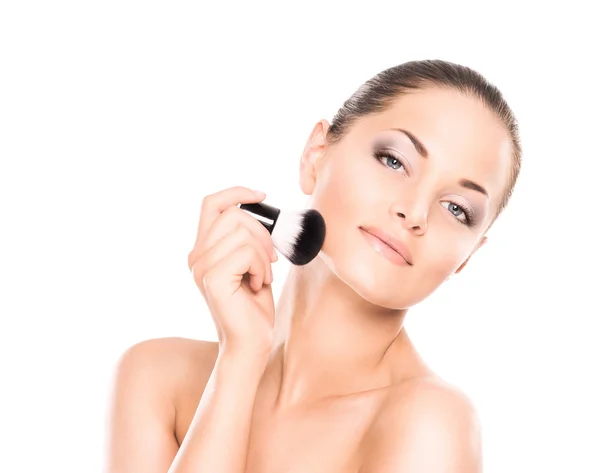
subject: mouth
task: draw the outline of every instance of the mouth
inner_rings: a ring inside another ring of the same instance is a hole
[[[376,251],[380,253],[393,263],[399,265],[406,264],[413,265],[412,257],[407,246],[401,241],[388,232],[375,227],[359,227],[362,233]]]

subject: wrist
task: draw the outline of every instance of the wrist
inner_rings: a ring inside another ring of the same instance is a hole
[[[239,370],[250,374],[258,372],[262,374],[269,360],[270,352],[264,350],[250,349],[234,348],[230,346],[223,346],[219,348],[217,360],[218,365],[226,369]]]
[[[233,360],[246,360],[249,362],[256,362],[260,363],[267,360],[270,356],[272,348],[271,344],[250,344],[237,341],[228,340],[219,342],[219,356],[223,356]]]

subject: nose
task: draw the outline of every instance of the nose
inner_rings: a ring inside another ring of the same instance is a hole
[[[402,225],[406,231],[418,235],[424,234],[428,230],[429,209],[431,202],[431,185],[424,182],[420,182],[411,188],[405,187],[395,198],[390,208],[391,216],[395,219],[400,216]]]
[[[399,212],[396,214],[402,219],[404,228],[409,231],[418,234],[423,234],[427,229],[427,223],[426,218],[422,214],[418,215],[412,214],[407,218],[405,213]]]
[[[411,207],[405,204],[399,208],[397,205],[393,211],[397,217],[400,217],[403,227],[408,231],[417,235],[424,234],[427,230],[427,212],[425,209],[415,205]]]

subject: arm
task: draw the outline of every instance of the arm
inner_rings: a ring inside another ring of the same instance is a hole
[[[168,473],[196,473],[201,472],[244,473],[246,465],[251,422],[257,388],[268,359],[262,356],[253,356],[239,353],[221,352],[218,357],[214,368],[187,434]]]
[[[159,351],[168,342],[163,340],[148,340],[130,347],[121,357],[117,364],[114,376],[108,416],[106,453],[104,468],[105,473],[164,473],[169,469],[178,448],[173,429],[175,416],[175,411],[168,388],[169,384],[161,373],[169,371],[160,369],[165,355]]]

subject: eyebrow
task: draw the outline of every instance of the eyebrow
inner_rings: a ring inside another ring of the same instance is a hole
[[[392,130],[402,133],[408,137],[421,157],[425,159],[429,157],[428,151],[421,141],[412,133],[404,129],[396,128],[392,128]],[[463,178],[459,180],[459,185],[465,188],[473,190],[478,192],[484,195],[489,199],[489,195],[485,188],[471,180]]]

